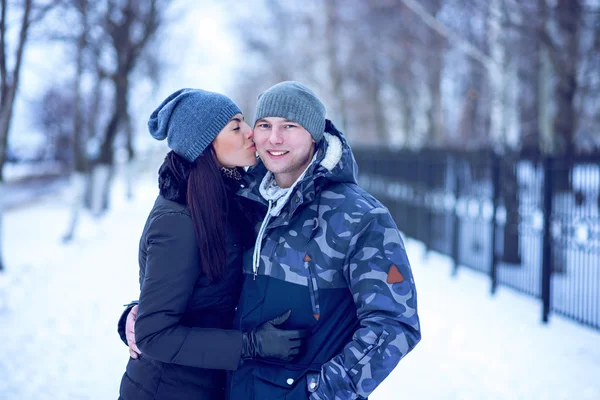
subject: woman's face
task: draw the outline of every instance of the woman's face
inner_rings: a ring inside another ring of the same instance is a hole
[[[253,141],[253,131],[245,121],[242,114],[236,114],[230,121],[219,133],[213,142],[213,147],[215,151],[217,161],[221,166],[230,167],[238,167],[251,166],[256,164],[256,148]]]

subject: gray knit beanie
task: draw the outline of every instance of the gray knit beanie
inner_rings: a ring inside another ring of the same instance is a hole
[[[260,94],[258,98],[256,114],[256,121],[262,118],[271,117],[281,117],[298,123],[310,133],[316,142],[319,142],[323,136],[325,128],[325,120],[326,110],[323,104],[309,88],[297,82],[291,81],[285,81],[275,85]]]
[[[148,124],[150,134],[157,140],[167,139],[168,146],[176,153],[191,162],[195,161],[200,155],[211,143],[222,129],[228,124],[232,117],[241,112],[240,108],[230,99],[222,94],[196,89],[182,89],[175,92],[165,99],[151,115]]]

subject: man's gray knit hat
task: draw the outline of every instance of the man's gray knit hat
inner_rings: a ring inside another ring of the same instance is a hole
[[[232,117],[241,112],[240,108],[230,99],[222,94],[196,89],[182,89],[175,92],[165,99],[151,115],[148,124],[150,134],[157,140],[167,139],[168,145],[174,152],[191,162],[195,161],[200,155],[211,143],[222,129],[228,124]]]
[[[310,133],[317,143],[322,139],[325,128],[325,120],[326,110],[323,104],[309,88],[297,82],[291,81],[285,81],[275,85],[260,94],[258,98],[256,114],[256,120],[268,117],[279,117],[299,123],[303,127]]]

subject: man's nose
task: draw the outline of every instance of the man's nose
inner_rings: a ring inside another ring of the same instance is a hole
[[[281,134],[281,133],[277,127],[272,127],[272,129],[269,137],[269,141],[273,144],[280,144],[283,142],[283,138]]]

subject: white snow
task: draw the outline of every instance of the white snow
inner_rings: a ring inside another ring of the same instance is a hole
[[[137,180],[135,201],[125,201],[125,185],[119,180],[112,193],[112,211],[102,219],[96,220],[84,213],[74,241],[68,245],[62,245],[59,240],[67,227],[69,208],[66,194],[51,195],[10,210],[4,216],[4,260],[7,268],[0,276],[0,399],[38,400],[51,399],[117,399],[119,383],[128,357],[127,350],[118,337],[116,325],[123,304],[138,296],[137,245],[144,221],[156,195],[155,178],[145,177]],[[450,263],[448,258],[432,253],[425,257],[420,243],[407,240],[407,246],[417,284],[423,339],[416,349],[403,360],[388,379],[377,389],[370,399],[600,399],[600,333],[553,315],[548,326],[540,323],[540,302],[501,287],[495,297],[489,296],[489,283],[486,277],[463,268],[456,279],[450,277]]]

